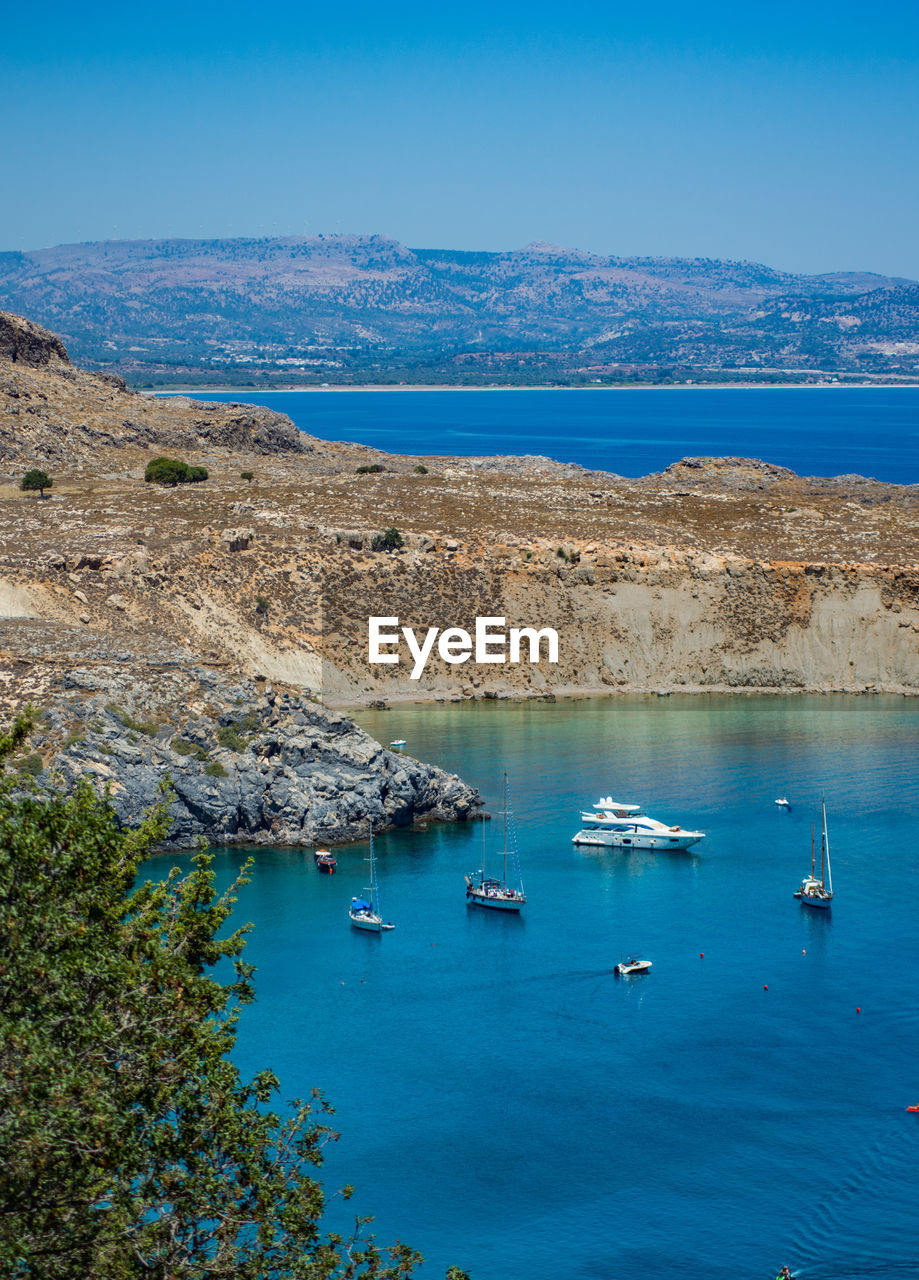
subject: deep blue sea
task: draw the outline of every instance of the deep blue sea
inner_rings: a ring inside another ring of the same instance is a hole
[[[354,1211],[374,1213],[380,1240],[404,1239],[426,1255],[425,1280],[457,1262],[476,1280],[769,1280],[786,1261],[803,1280],[919,1277],[919,1118],[904,1109],[919,1100],[919,954],[915,916],[919,887],[919,701],[880,697],[620,697],[601,699],[406,706],[356,717],[381,741],[404,737],[412,754],[461,772],[498,810],[503,768],[509,771],[528,902],[522,919],[466,907],[463,876],[480,865],[480,824],[394,832],[377,840],[384,912],[398,927],[381,938],[350,929],[346,905],[366,881],[365,846],[342,849],[336,877],[318,875],[310,851],[260,850],[236,917],[255,924],[248,953],[257,966],[258,1003],[243,1012],[237,1058],[245,1073],[269,1065],[280,1074],[285,1099],[321,1086],[335,1106],[342,1140],[331,1148],[323,1176],[329,1188],[355,1182]],[[706,829],[707,839],[690,853],[587,851],[572,846],[579,808],[608,793],[642,802],[653,816]],[[811,825],[827,799],[836,898],[830,913],[810,912],[791,896],[810,864]],[[634,950],[654,961],[646,976],[617,980],[613,964]],[[224,882],[245,852],[221,850],[217,862]],[[779,794],[792,800],[790,814],[775,809]]]
[[[807,475],[857,474],[897,483],[919,483],[919,388],[844,388],[565,390],[501,391],[330,391],[202,394],[197,398],[266,404],[289,415],[301,429],[323,439],[353,441],[395,453],[464,455],[538,454],[628,476],[656,473],[684,456],[735,455],[760,458]]]

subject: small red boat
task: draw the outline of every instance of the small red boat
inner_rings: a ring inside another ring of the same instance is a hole
[[[919,1104],[915,1105],[907,1106],[906,1110],[909,1112],[919,1112]]]
[[[337,865],[337,861],[334,855],[331,851],[321,849],[316,851],[315,856],[316,865],[321,873],[330,874],[334,874]]]

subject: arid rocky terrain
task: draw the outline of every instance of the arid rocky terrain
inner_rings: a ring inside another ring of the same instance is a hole
[[[808,478],[751,459],[686,459],[658,475],[632,480],[539,459],[398,457],[302,436],[284,416],[251,407],[144,398],[108,378],[76,371],[53,336],[10,317],[0,319],[0,696],[5,713],[29,698],[39,706],[73,704],[47,739],[46,756],[94,720],[111,730],[113,716],[157,722],[152,741],[170,742],[209,717],[207,753],[221,751],[216,734],[269,696],[309,719],[316,700],[338,706],[405,697],[442,699],[635,691],[778,690],[919,692],[919,491],[855,477]],[[395,616],[412,628],[473,626],[476,616],[504,616],[508,626],[553,627],[559,634],[559,664],[449,665],[434,655],[419,682],[409,680],[409,664],[371,667],[367,660],[367,616]],[[413,799],[380,800],[381,821],[471,808],[448,781],[434,797],[420,776],[410,784]],[[170,488],[144,483],[144,466],[161,453],[207,467],[207,482]],[[54,475],[49,497],[19,492],[18,481],[34,465]],[[397,528],[405,545],[397,551],[372,550],[374,537]],[[212,757],[236,778],[233,760]],[[94,697],[92,715],[76,706]]]

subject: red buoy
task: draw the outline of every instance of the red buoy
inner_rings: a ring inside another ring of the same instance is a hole
[[[700,952],[700,958],[704,958],[704,952]]]
[[[768,990],[768,985],[766,984],[764,984],[764,990]]]

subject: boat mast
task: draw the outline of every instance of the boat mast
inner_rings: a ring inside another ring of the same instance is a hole
[[[815,864],[815,824],[812,823],[812,861],[811,880],[814,880]]]
[[[505,770],[504,777],[504,837],[503,860],[503,878],[504,888],[507,889],[507,828],[508,806],[508,789],[507,774]]]
[[[372,820],[369,821],[370,845],[370,863],[371,877],[370,892],[371,908],[374,913],[379,914],[379,909],[377,903],[378,897],[376,883]]]
[[[822,846],[821,877],[821,887],[825,892],[825,877],[826,855],[826,831],[825,804],[823,804]]]
[[[828,893],[832,896],[832,881],[829,850],[825,802],[823,800],[822,805],[823,815],[822,841],[825,857],[826,870],[828,878]]]

